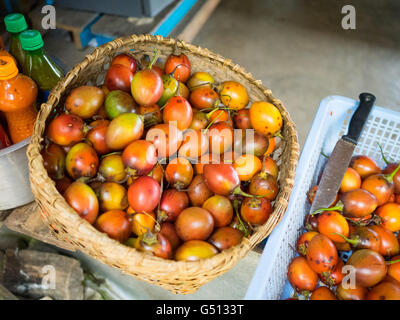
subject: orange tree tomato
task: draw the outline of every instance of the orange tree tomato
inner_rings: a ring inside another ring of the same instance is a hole
[[[288,279],[290,283],[295,290],[300,292],[307,291],[309,292],[314,291],[318,283],[318,276],[309,265],[304,257],[298,256],[292,260],[289,266],[288,271]]]
[[[64,197],[66,201],[79,215],[93,225],[97,217],[99,210],[99,206],[98,199],[94,191],[88,185],[80,181],[76,181],[69,185],[64,194]]]
[[[321,274],[325,272],[331,272],[337,264],[338,258],[337,250],[335,246],[331,240],[324,235],[320,234],[312,238],[309,244],[306,255],[307,261],[310,266],[316,273]]]
[[[357,171],[352,168],[348,168],[346,171],[341,183],[340,188],[340,192],[343,193],[356,189],[359,189],[361,186],[361,178]]]
[[[124,242],[128,239],[131,232],[131,225],[129,217],[127,213],[121,210],[110,210],[100,215],[95,224],[95,226],[98,230],[107,234],[111,238],[116,240],[120,242]]]
[[[328,237],[332,241],[341,243],[345,242],[344,238],[341,236],[348,237],[349,233],[349,226],[347,221],[339,212],[335,211],[326,211],[318,215],[318,231]]]
[[[241,181],[248,181],[254,177],[262,168],[262,166],[261,162],[259,158],[251,154],[246,154],[241,156],[237,159],[236,160],[233,165],[238,174]]]
[[[225,106],[231,109],[236,110],[240,110],[244,108],[248,105],[249,101],[249,96],[246,88],[241,84],[235,81],[226,81],[221,84],[218,88],[219,93],[221,101]]]
[[[65,107],[70,113],[78,116],[84,119],[88,119],[95,115],[103,104],[104,100],[104,95],[103,91],[99,88],[94,86],[81,86],[72,90],[68,96],[65,103]]]
[[[193,112],[191,107],[188,101],[182,97],[176,96],[170,98],[165,105],[163,111],[163,119],[164,123],[175,125],[179,130],[183,130],[188,129],[192,121],[193,116]]]
[[[218,253],[218,249],[211,244],[205,241],[199,240],[192,240],[184,242],[176,251],[175,256],[176,261],[197,261],[201,259],[210,258]]]
[[[152,212],[148,212],[150,213],[135,213],[132,217],[131,215],[131,220],[132,232],[137,236],[141,236],[145,234],[146,232],[150,231],[150,232],[154,231],[154,229],[156,221],[156,215]]]
[[[283,123],[282,116],[278,109],[272,104],[268,102],[253,102],[250,108],[250,117],[251,123],[254,129],[260,133],[266,136],[273,136],[279,132],[282,127]]]
[[[90,146],[86,143],[77,143],[71,148],[67,154],[66,159],[66,169],[69,175],[74,179],[78,179],[82,177],[93,177],[96,175],[99,164],[98,156],[95,150]]]

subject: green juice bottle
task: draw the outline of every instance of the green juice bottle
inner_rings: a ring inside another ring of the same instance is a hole
[[[22,14],[18,13],[13,13],[8,15],[4,18],[4,22],[7,30],[11,35],[10,42],[9,53],[17,60],[20,72],[24,63],[24,57],[25,55],[23,50],[21,47],[20,38],[19,40],[20,33],[28,29],[28,27],[25,18]]]
[[[59,66],[47,55],[43,48],[43,40],[39,31],[35,30],[26,30],[20,34],[20,39],[22,47],[25,53],[25,60],[23,66],[23,72],[34,80],[38,86],[39,90],[39,101],[43,102],[47,101],[49,93],[63,76],[63,72]]]

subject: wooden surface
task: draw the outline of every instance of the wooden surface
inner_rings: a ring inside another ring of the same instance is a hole
[[[59,7],[56,7],[56,26],[58,29],[62,29],[72,33],[72,37],[75,45],[79,50],[83,47],[81,41],[81,34],[84,29],[93,21],[100,15],[95,12],[73,10]],[[44,15],[41,12],[41,6],[38,6],[28,14],[32,22],[32,27],[35,29],[40,30],[41,33],[45,33],[47,30],[42,29],[41,24],[42,19]]]
[[[61,28],[66,30],[75,31],[81,31],[98,16],[98,13],[94,12],[85,11],[81,11],[56,7],[56,20],[57,28]]]
[[[91,22],[98,16],[98,13],[94,12],[73,10],[59,7],[56,7],[56,27],[62,29],[74,32],[75,31],[80,32]],[[41,27],[41,21],[44,16],[41,12],[41,6],[37,6],[36,8],[29,13],[29,17],[33,20],[33,25],[36,27]]]
[[[152,18],[146,17],[141,18],[133,17],[128,17],[105,14],[97,21],[91,26],[91,31],[94,35],[98,35],[105,36],[111,38],[116,38],[128,35],[135,34],[141,34],[150,33],[162,20],[168,13],[177,3],[172,3],[161,11],[159,14]]]
[[[43,222],[41,218],[41,212],[39,208],[35,202],[30,203],[30,204],[14,209],[7,217],[4,222],[5,226],[11,230],[21,233],[46,243],[51,244],[64,249],[71,251],[76,251],[73,247],[67,243],[59,240],[55,238],[47,226]]]
[[[201,29],[220,2],[220,0],[203,0],[198,2],[185,18],[181,22],[171,36],[175,37],[178,39],[183,40],[191,43]]]

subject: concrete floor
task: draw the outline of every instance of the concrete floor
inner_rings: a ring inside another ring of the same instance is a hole
[[[297,126],[300,141],[303,145],[320,101],[325,97],[332,94],[345,96],[357,99],[360,92],[368,91],[376,95],[378,105],[400,111],[400,4],[397,0],[385,1],[364,0],[360,1],[325,1],[287,0],[283,1],[235,0],[223,0],[193,42],[228,57],[245,68],[272,90],[273,94],[283,101]],[[356,7],[356,30],[342,30],[341,25],[342,16],[341,8],[350,2]]]

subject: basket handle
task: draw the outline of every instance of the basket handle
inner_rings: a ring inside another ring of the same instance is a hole
[[[347,134],[342,137],[343,139],[352,143],[356,145],[360,137],[362,131],[367,121],[369,115],[375,102],[376,98],[373,94],[369,93],[361,93],[359,96],[360,102],[350,121],[349,128]]]

